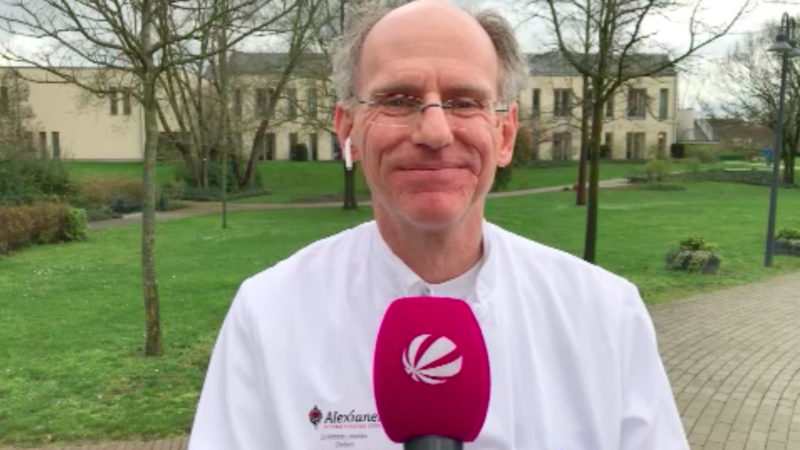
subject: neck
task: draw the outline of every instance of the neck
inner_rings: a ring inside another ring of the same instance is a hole
[[[432,230],[406,226],[400,226],[391,218],[374,208],[378,227],[382,237],[394,254],[400,258],[411,270],[428,283],[441,283],[457,277],[465,273],[479,261],[483,253],[482,242],[482,214],[475,214],[475,218],[467,218],[464,223],[449,228]]]

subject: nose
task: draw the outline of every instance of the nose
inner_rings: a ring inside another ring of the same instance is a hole
[[[450,124],[444,110],[440,105],[430,105],[422,109],[419,113],[417,123],[412,134],[412,140],[415,144],[423,146],[433,150],[442,148],[452,143],[454,138]]]

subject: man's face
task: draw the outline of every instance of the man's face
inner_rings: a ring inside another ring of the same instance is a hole
[[[507,113],[488,112],[470,117],[457,117],[436,106],[401,118],[388,116],[375,106],[357,105],[347,111],[337,110],[337,131],[342,139],[350,136],[355,156],[361,160],[365,177],[371,189],[376,218],[385,218],[400,226],[434,230],[456,226],[468,218],[481,219],[486,194],[491,187],[496,167],[509,164],[516,127],[516,105]],[[373,100],[392,96],[415,97],[426,103],[465,99],[477,99],[489,105],[497,100],[497,57],[489,38],[478,24],[463,12],[444,2],[416,2],[390,13],[371,30],[363,46],[358,74],[357,95],[361,100]]]

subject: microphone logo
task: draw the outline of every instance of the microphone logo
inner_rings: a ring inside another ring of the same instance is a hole
[[[423,334],[414,338],[403,353],[402,360],[406,372],[414,381],[432,385],[436,385],[444,383],[450,378],[457,375],[461,371],[463,359],[456,345],[449,339],[443,336],[435,338],[428,334]]]

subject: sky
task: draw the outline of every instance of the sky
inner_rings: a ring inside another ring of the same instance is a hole
[[[747,33],[760,30],[769,22],[778,23],[784,11],[794,16],[800,15],[800,0],[777,1],[771,0],[751,0],[746,12],[735,24],[730,33],[705,47],[680,67],[678,94],[679,108],[699,109],[704,100],[713,104],[719,101],[721,87],[714,81],[719,79],[719,63]],[[517,38],[525,52],[540,52],[554,49],[554,34],[547,22],[541,19],[530,19],[534,11],[529,8],[522,8],[520,0],[454,0],[458,5],[474,8],[492,8],[501,11],[517,29]],[[690,44],[688,29],[692,8],[687,7],[672,13],[668,18],[658,17],[647,22],[644,29],[654,34],[650,51],[669,51],[675,55]],[[737,11],[745,4],[746,0],[700,0],[697,17],[705,23],[716,26],[729,23]],[[698,1],[688,0],[684,2],[694,7]],[[800,28],[796,34],[800,39]],[[547,12],[540,6],[539,11]]]

